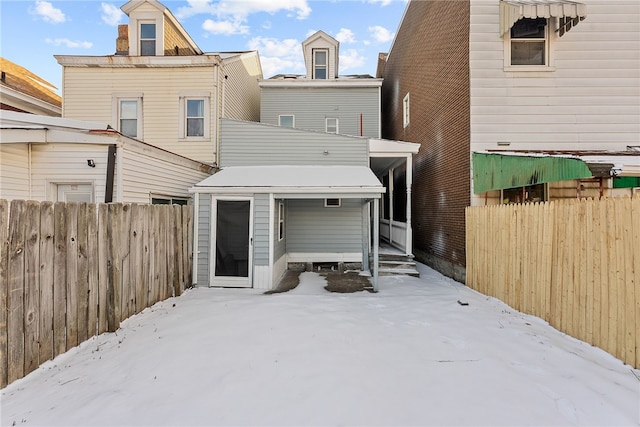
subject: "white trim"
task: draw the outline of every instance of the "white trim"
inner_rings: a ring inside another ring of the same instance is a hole
[[[410,123],[410,94],[408,91],[407,94],[404,96],[402,106],[403,104],[403,127],[406,128]]]
[[[259,80],[259,87],[268,87],[275,88],[279,87],[283,88],[300,87],[338,87],[342,88],[347,87],[361,87],[378,88],[382,86],[382,79],[369,78],[365,79],[340,78],[323,80],[313,79],[304,79],[277,79]]]
[[[363,252],[351,253],[333,253],[291,252],[286,255],[288,263],[313,262],[362,262]]]
[[[197,92],[195,93],[180,93],[179,98],[179,141],[211,141],[211,92]],[[187,136],[187,100],[203,100],[204,104],[203,118],[204,120],[203,126],[204,132],[203,136]]]
[[[339,134],[339,119],[335,117],[326,117],[325,120],[325,132],[328,133],[335,134]],[[329,120],[331,120],[335,121],[335,131],[330,132],[329,129]]]
[[[557,38],[552,36],[555,34],[555,20],[547,18],[545,27],[544,50],[544,59],[545,63],[542,65],[511,65],[511,43],[510,30],[506,32],[503,38],[504,58],[504,71],[515,72],[546,72],[555,71],[554,50],[555,41]],[[522,42],[539,42],[543,39],[523,39]]]
[[[200,200],[200,196],[197,192],[194,196],[193,212],[193,228],[192,267],[192,284],[197,284],[198,272],[199,264],[198,266],[199,244],[198,234],[199,228],[199,218]]]
[[[112,96],[112,121],[117,131],[130,138],[140,140],[144,140],[143,129],[143,93],[114,93]],[[123,133],[120,124],[120,118],[121,102],[125,101],[136,101],[137,105],[136,104],[137,136],[130,136]]]

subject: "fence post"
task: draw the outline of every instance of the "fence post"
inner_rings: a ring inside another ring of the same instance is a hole
[[[39,365],[39,315],[40,311],[39,302],[40,291],[39,284],[39,276],[40,258],[39,254],[40,238],[40,205],[38,201],[28,200],[25,206],[25,271],[24,296],[25,360],[24,376],[36,369]]]
[[[9,205],[7,200],[0,200],[0,388],[4,388],[8,383],[8,331],[7,326],[8,312],[7,308],[8,298],[8,266],[9,244],[8,235],[9,237]]]
[[[25,200],[13,200],[10,205],[9,240],[8,282],[8,316],[7,320],[8,332],[8,384],[24,376],[24,350],[25,346],[24,331],[24,285],[25,243]]]

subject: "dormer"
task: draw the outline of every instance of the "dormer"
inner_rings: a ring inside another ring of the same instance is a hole
[[[336,79],[338,75],[339,42],[335,39],[322,31],[318,31],[302,42],[303,55],[305,60],[306,74],[307,79],[325,80],[328,79]]]
[[[120,8],[129,18],[129,26],[120,26],[117,44],[117,53],[132,56],[168,56],[201,55],[202,52],[167,7],[156,0],[131,0]],[[125,46],[129,47],[125,51]]]

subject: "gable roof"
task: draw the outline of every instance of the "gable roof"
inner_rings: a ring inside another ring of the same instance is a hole
[[[2,91],[2,104],[9,102],[8,97],[21,98],[22,102],[40,104],[38,109],[44,109],[49,110],[50,115],[61,115],[62,97],[54,92],[57,88],[52,84],[26,69],[4,58],[0,57],[0,69],[2,73],[2,78],[0,84]]]
[[[163,14],[169,21],[173,23],[182,36],[198,55],[202,55],[203,51],[199,48],[195,42],[175,17],[169,9],[157,0],[131,0],[122,6],[121,9],[128,17],[137,8],[146,3],[154,7],[163,13]]]

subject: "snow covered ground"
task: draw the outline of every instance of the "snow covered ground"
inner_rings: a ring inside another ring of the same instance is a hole
[[[381,277],[379,293],[335,294],[323,290],[324,279],[314,273],[303,273],[299,287],[287,293],[264,295],[254,290],[196,288],[180,297],[161,302],[124,322],[117,333],[103,334],[41,366],[38,370],[2,390],[2,426],[63,425],[430,425],[638,425],[640,421],[640,372],[598,349],[556,331],[538,318],[521,314],[497,300],[475,292],[421,265],[422,278]]]

